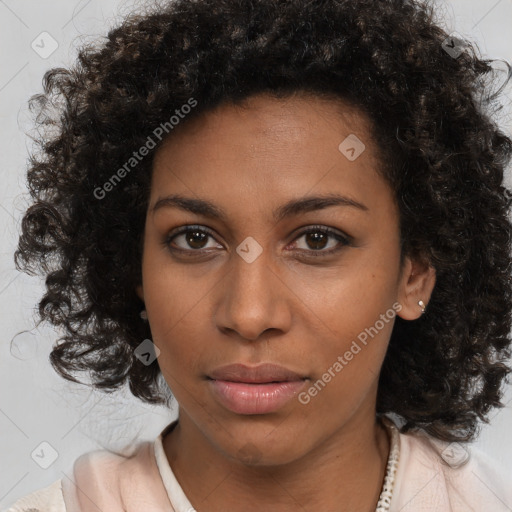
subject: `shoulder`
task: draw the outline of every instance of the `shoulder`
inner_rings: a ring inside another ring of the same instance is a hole
[[[155,460],[153,442],[145,441],[136,445],[129,456],[121,455],[104,450],[98,450],[84,454],[75,461],[73,469],[73,481],[67,479],[63,480],[63,494],[67,509],[72,511],[107,510],[111,512],[123,512],[128,505],[130,510],[143,510],[147,512],[172,510]]]
[[[512,475],[497,462],[471,444],[442,442],[424,434],[413,434],[400,434],[400,455],[396,477],[391,510],[411,511],[462,512],[470,511],[483,512],[490,510],[494,512],[510,512],[512,508]]]
[[[68,475],[50,486],[39,490],[18,500],[6,512],[85,512],[103,510],[110,512],[123,512],[127,510],[143,510],[147,512],[173,512],[155,460],[153,442],[141,442],[134,446],[129,456],[117,454],[106,450],[98,450],[85,453],[76,459]]]
[[[62,488],[62,480],[57,480],[52,484],[44,488],[35,491],[19,499],[9,508],[4,512],[66,512],[66,509],[63,497]]]

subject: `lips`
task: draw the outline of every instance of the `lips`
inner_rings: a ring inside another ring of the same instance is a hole
[[[260,383],[283,382],[296,381],[304,379],[305,377],[282,366],[268,363],[252,367],[241,364],[233,364],[221,367],[213,371],[208,375],[211,379],[235,382],[254,383]]]
[[[255,367],[251,367],[240,364],[227,365],[216,369],[209,374],[208,378],[211,391],[216,400],[224,407],[238,414],[265,414],[277,411],[282,407],[304,387],[307,378],[282,366],[267,363]]]

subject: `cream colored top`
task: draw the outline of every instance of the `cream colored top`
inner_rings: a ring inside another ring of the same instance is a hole
[[[177,420],[167,426],[154,442],[139,442],[132,457],[121,457],[102,450],[87,453],[75,460],[72,478],[63,478],[18,500],[6,512],[133,512],[193,512],[195,511],[174,475],[164,451],[162,442],[163,438],[176,425]],[[399,434],[400,454],[391,503],[390,512],[512,512],[512,475],[483,453],[473,447],[440,442],[422,433]]]

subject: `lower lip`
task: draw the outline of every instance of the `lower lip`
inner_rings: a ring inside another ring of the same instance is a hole
[[[209,380],[214,395],[222,405],[233,412],[240,414],[262,414],[274,412],[282,407],[291,399],[296,395],[305,384],[305,380],[292,381],[268,383],[247,383],[218,380]]]

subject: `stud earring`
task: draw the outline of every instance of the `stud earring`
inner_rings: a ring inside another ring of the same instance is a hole
[[[140,318],[146,321],[147,321],[148,318],[147,313],[145,309],[143,309],[140,313]]]
[[[423,301],[419,299],[418,304],[419,305],[421,309],[421,313],[424,314],[425,312],[425,305]]]

